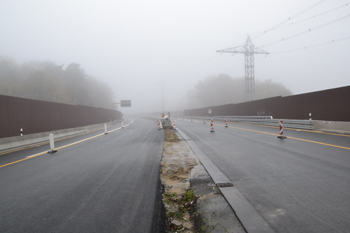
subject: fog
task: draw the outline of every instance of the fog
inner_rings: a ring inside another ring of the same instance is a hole
[[[72,63],[79,63],[86,73],[108,84],[115,93],[115,101],[132,100],[132,107],[119,109],[124,113],[161,111],[162,82],[164,84],[165,110],[182,110],[185,93],[201,80],[211,75],[226,74],[234,78],[244,78],[244,56],[240,54],[219,54],[217,50],[243,45],[249,35],[255,45],[268,51],[270,55],[255,55],[255,78],[261,81],[270,80],[282,84],[296,94],[350,85],[350,68],[349,64],[350,44],[350,6],[347,1],[340,0],[332,1],[273,0],[219,1],[191,0],[163,1],[122,1],[62,0],[58,1],[34,0],[13,0],[0,2],[0,28],[1,32],[0,55],[11,57],[19,63],[30,61],[49,61],[65,67]],[[282,22],[287,26],[267,31]],[[312,47],[291,52],[287,52],[305,47]]]

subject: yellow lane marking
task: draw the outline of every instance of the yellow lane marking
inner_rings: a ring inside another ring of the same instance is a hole
[[[8,164],[0,165],[0,168],[3,167],[7,166],[20,162],[33,158],[37,157],[41,155],[49,153],[46,150],[45,152],[41,152],[37,154],[29,156],[26,157],[26,158],[9,163]],[[75,145],[82,142],[96,138],[100,136],[105,135],[105,133],[100,133],[102,134],[99,134],[89,138],[75,142],[64,146],[59,147],[54,149],[57,150],[57,151],[64,148]],[[121,127],[110,131],[108,131],[108,133],[113,132],[117,130],[119,130],[123,128]],[[133,120],[128,124],[123,126],[126,127],[134,123],[134,120]],[[78,136],[80,136],[79,134]]]
[[[3,167],[7,166],[20,162],[36,157],[41,156],[39,155],[47,154],[47,152],[42,152],[37,154],[36,154],[29,157],[27,157],[23,159],[19,160],[6,164],[0,166],[0,168]]]
[[[18,149],[9,151],[2,153],[0,153],[0,155],[6,154],[14,152],[23,150],[36,147],[44,145],[49,144],[49,142],[45,142],[47,143],[38,144],[31,146]],[[73,138],[78,136],[82,136],[86,134],[92,133],[102,130],[101,129],[97,130],[91,131],[76,135],[60,139],[54,141],[57,142],[68,139]]]
[[[350,135],[345,134],[331,133],[326,132],[318,131],[309,130],[299,129],[284,127],[284,129],[292,130],[296,131],[300,131],[312,133],[317,133],[322,134],[333,135],[337,136],[350,137]],[[277,128],[277,129],[280,127],[276,126],[269,126],[253,124],[243,123],[234,122],[230,122],[230,123],[237,124],[249,125],[256,126],[264,127]]]
[[[319,144],[333,147],[345,149],[350,150],[350,148],[348,147],[339,146],[331,144],[323,143],[315,141],[303,139],[299,138],[291,137],[288,136],[287,138],[298,140],[308,142]]]
[[[284,127],[284,129],[292,130],[296,131],[300,131],[312,133],[324,134],[328,135],[332,135],[346,137],[350,137],[350,135],[346,134],[330,133],[326,132],[318,131],[309,130],[299,129]],[[249,125],[262,127],[277,128],[277,129],[280,127],[276,126],[271,126],[261,125],[245,123],[233,122],[229,122],[228,120],[228,123],[236,124]],[[197,121],[193,121],[193,122],[202,123],[202,122]],[[221,125],[219,124],[213,124],[216,125]]]
[[[324,143],[310,140],[298,138],[288,136],[287,138],[302,141],[309,142],[317,144],[324,145],[332,147],[340,148],[350,150],[350,148],[349,147],[345,147],[331,144]],[[266,134],[277,136],[279,136],[279,134],[275,134],[262,131],[248,129],[236,127],[230,126],[228,127],[238,129],[249,131],[261,133]],[[224,126],[225,125],[217,124],[216,125]]]
[[[44,145],[49,144],[49,142],[45,142],[47,143],[38,144],[31,146],[18,149],[5,152],[1,153],[0,154],[1,155],[10,153],[23,150],[36,147]],[[57,142],[68,139],[73,138],[78,136],[82,136],[87,134],[96,132],[102,130],[100,129],[92,131],[91,131],[76,135],[60,139],[54,141]],[[134,121],[133,119],[132,122],[124,126],[125,127],[133,123]],[[111,132],[115,131],[113,130],[111,131],[109,132]]]

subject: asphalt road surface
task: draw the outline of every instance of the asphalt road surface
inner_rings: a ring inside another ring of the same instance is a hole
[[[201,149],[234,184],[251,204],[276,232],[294,232],[298,233],[307,232],[323,233],[338,232],[349,232],[350,226],[350,135],[337,135],[284,129],[284,133],[288,138],[283,140],[276,138],[279,132],[278,128],[235,124],[229,124],[230,128],[224,128],[223,123],[215,123],[215,132],[211,134],[209,124],[202,124],[202,122],[193,122],[178,120],[176,126],[192,139]]]
[[[59,150],[54,154],[45,154],[5,166],[0,167],[0,232],[142,232],[154,232],[152,222],[159,211],[155,208],[159,182],[159,167],[162,154],[164,137],[163,132],[158,130],[155,122],[147,119],[137,119],[135,123],[123,129],[117,130],[106,135],[102,135]],[[49,149],[49,144],[13,153],[0,155],[0,166],[23,159],[29,156]],[[55,147],[65,145],[103,132],[94,133],[58,142]]]

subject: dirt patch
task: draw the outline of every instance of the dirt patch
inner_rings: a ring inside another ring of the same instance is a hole
[[[195,197],[190,188],[190,177],[191,171],[198,163],[196,158],[192,151],[188,146],[186,142],[179,139],[178,135],[171,130],[164,130],[165,138],[163,155],[161,163],[161,172],[160,177],[164,188],[163,201],[168,219],[168,226],[169,224],[168,232],[187,232],[189,233],[194,232],[192,220],[190,216],[190,212],[194,207]],[[173,220],[179,221],[181,224],[181,230],[171,226]]]
[[[168,142],[176,142],[178,141],[178,137],[172,130],[166,129],[164,131],[165,136],[165,140]]]
[[[173,193],[175,192],[179,194],[184,192],[190,188],[190,173],[194,166],[198,164],[196,159],[188,154],[193,153],[188,147],[186,142],[182,141],[178,141],[176,142],[164,142],[164,146],[163,157],[161,163],[161,179],[163,183],[166,192]]]

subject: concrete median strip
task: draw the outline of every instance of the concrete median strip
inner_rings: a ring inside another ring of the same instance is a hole
[[[232,183],[220,170],[205,154],[186,134],[179,129],[177,129],[181,136],[186,139],[187,142],[197,157],[209,174],[231,207],[234,211],[248,233],[270,233],[275,232],[261,216],[243,196],[239,191],[234,185],[228,185]]]

